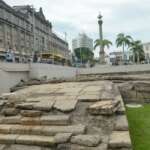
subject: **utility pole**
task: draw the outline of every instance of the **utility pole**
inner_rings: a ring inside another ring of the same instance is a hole
[[[98,16],[99,32],[99,37],[102,42],[103,40],[103,31],[102,27],[103,21],[102,19],[103,15],[102,17],[101,12]],[[100,48],[99,58],[100,60],[100,64],[105,64],[105,54],[103,45],[101,43]]]

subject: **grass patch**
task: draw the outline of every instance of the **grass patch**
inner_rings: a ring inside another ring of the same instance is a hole
[[[130,133],[133,146],[133,150],[149,150],[150,148],[150,104],[145,104],[144,107],[138,108],[127,108],[127,117],[128,117]]]

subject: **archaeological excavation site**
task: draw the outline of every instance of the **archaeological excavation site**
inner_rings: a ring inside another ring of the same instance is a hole
[[[149,102],[150,94],[149,96],[150,85],[148,82],[149,78],[133,75],[104,75],[81,75],[73,80],[57,80],[57,79],[49,81],[31,80],[18,85],[11,89],[12,93],[5,93],[1,95],[0,108],[0,150],[133,150],[129,129],[128,121],[126,113],[126,104],[131,103],[139,103],[141,104]]]

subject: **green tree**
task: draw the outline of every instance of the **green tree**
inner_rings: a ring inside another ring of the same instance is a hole
[[[133,41],[131,36],[127,35],[123,34],[125,33],[121,33],[117,35],[116,43],[117,47],[121,47],[122,45],[123,51],[123,62],[124,60],[124,53],[126,45],[128,47],[129,47],[131,42]]]
[[[110,46],[111,44],[112,46],[112,42],[106,39],[102,40],[98,39],[96,40],[95,41],[94,49],[95,49],[99,46],[101,46],[103,47],[104,50],[106,46],[109,50]]]
[[[133,60],[134,62],[138,62],[138,63],[143,60],[144,60],[144,52],[142,42],[139,40],[135,41],[132,41],[130,44],[130,50],[132,51],[133,55]]]
[[[80,59],[80,63],[81,62],[84,64],[88,62],[89,60],[91,62],[92,61],[94,57],[94,54],[89,48],[83,47],[79,48],[78,48],[74,50],[75,56],[76,56],[79,61]]]

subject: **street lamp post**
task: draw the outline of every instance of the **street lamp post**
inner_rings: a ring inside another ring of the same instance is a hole
[[[102,19],[103,15],[102,17],[101,12],[98,16],[99,32],[99,37],[102,42],[103,40],[103,31],[102,27],[103,21]],[[105,62],[105,54],[103,45],[101,43],[100,48],[99,58],[100,60],[100,64],[104,64]]]

